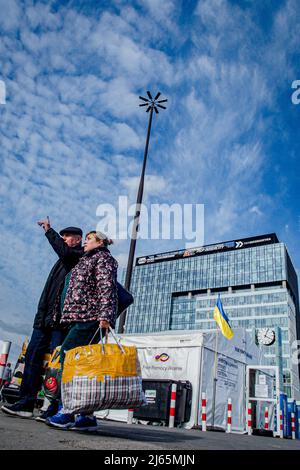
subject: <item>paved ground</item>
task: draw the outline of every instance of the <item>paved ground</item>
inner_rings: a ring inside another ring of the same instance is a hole
[[[36,422],[33,418],[29,420],[6,415],[0,411],[0,449],[18,450],[23,449],[53,449],[57,450],[70,449],[102,449],[111,451],[116,450],[137,450],[141,449],[150,451],[177,450],[196,450],[200,449],[215,450],[219,449],[232,450],[279,450],[300,450],[300,440],[282,440],[275,438],[230,434],[215,432],[202,432],[198,430],[170,429],[159,426],[148,426],[139,424],[131,425],[110,421],[98,420],[99,428],[97,432],[89,433],[70,431],[57,430],[49,427],[43,423]]]

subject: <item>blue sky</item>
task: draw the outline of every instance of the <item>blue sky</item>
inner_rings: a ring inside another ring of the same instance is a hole
[[[300,258],[298,247],[300,231],[299,190],[299,130],[300,108],[291,102],[291,83],[300,77],[299,57],[300,49],[299,34],[300,8],[298,0],[225,0],[45,1],[0,1],[0,79],[6,83],[7,105],[0,105],[0,156],[1,252],[0,337],[14,341],[13,358],[24,336],[29,335],[39,296],[49,270],[56,259],[36,221],[48,214],[56,230],[68,225],[79,225],[86,231],[94,228],[98,222],[95,209],[103,202],[117,204],[119,195],[127,195],[132,204],[135,200],[143,153],[148,116],[138,106],[138,95],[149,89],[154,93],[159,90],[168,98],[168,109],[154,119],[144,196],[144,203],[205,204],[205,244],[276,231],[281,241],[285,242],[299,274]],[[137,256],[184,247],[186,240],[141,240],[137,245]],[[130,242],[117,240],[112,250],[121,267],[125,266]]]

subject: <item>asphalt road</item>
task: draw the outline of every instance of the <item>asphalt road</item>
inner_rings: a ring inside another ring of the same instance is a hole
[[[97,432],[84,432],[57,430],[49,427],[43,423],[38,422],[33,419],[24,419],[7,415],[0,411],[0,449],[15,450],[65,450],[69,449],[76,450],[145,450],[149,451],[194,450],[281,450],[300,450],[300,440],[291,440],[266,437],[231,434],[216,432],[203,432],[199,430],[171,429],[163,427],[136,424],[130,425],[112,421],[98,420],[99,427]]]

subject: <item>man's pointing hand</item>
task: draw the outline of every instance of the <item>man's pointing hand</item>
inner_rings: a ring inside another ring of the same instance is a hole
[[[50,222],[48,215],[47,218],[43,220],[41,220],[37,222],[39,226],[42,226],[46,233],[50,228],[51,227]]]

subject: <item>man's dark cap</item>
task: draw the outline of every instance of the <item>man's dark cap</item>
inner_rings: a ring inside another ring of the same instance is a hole
[[[67,233],[69,234],[80,235],[82,238],[83,233],[81,229],[77,227],[68,227],[63,229],[59,232],[61,236],[62,236]]]

